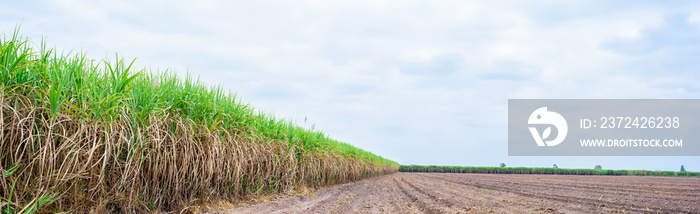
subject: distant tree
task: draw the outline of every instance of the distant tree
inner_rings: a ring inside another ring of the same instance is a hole
[[[686,171],[684,167],[684,165],[681,165],[680,171],[683,172],[685,172]]]
[[[500,165],[498,166],[502,167],[506,167],[506,164],[504,163],[500,163]]]
[[[557,169],[559,167],[555,164],[554,163],[553,168]]]
[[[602,166],[600,165],[595,165],[594,169],[602,169]]]

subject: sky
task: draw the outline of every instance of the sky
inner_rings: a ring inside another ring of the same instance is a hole
[[[20,33],[38,44],[43,40],[50,46],[68,53],[84,52],[91,59],[115,59],[115,53],[128,60],[136,59],[136,66],[154,71],[170,70],[181,75],[192,75],[209,84],[222,86],[259,110],[294,121],[305,127],[314,126],[336,140],[343,141],[403,164],[483,166],[497,166],[501,163],[511,166],[550,167],[555,163],[561,168],[592,168],[595,164],[607,169],[679,170],[682,164],[688,171],[700,171],[700,157],[508,157],[508,99],[656,99],[665,98],[700,99],[700,3],[689,1],[365,1],[89,1],[58,0],[54,1],[0,1],[0,33],[11,34],[17,25],[21,25]]]

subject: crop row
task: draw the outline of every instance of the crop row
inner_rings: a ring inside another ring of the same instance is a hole
[[[498,174],[547,174],[570,175],[623,175],[646,176],[700,176],[700,172],[693,172],[685,171],[681,172],[669,171],[628,170],[618,170],[596,169],[577,169],[555,168],[542,168],[520,167],[484,167],[462,166],[441,166],[431,165],[427,166],[423,165],[401,165],[399,169],[400,172],[417,172],[440,173],[475,173]]]
[[[345,143],[331,139],[321,132],[306,129],[286,120],[277,119],[270,115],[258,112],[221,87],[211,87],[188,76],[181,78],[170,72],[154,73],[135,69],[118,57],[113,62],[87,60],[84,54],[58,54],[43,43],[35,46],[16,32],[10,36],[5,35],[0,42],[0,173],[0,209],[9,213],[37,210],[41,212],[73,211],[78,213],[93,212],[133,212],[177,210],[192,204],[241,199],[256,195],[287,192],[300,187],[316,187],[355,180],[397,171],[398,164]]]

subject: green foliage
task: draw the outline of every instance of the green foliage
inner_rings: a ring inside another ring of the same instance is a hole
[[[0,213],[5,214],[29,214],[33,213],[43,206],[52,201],[56,196],[56,194],[48,194],[44,193],[39,197],[34,199],[24,206],[20,206],[19,204],[6,200],[8,201],[4,208],[0,212]],[[1,200],[5,198],[0,197]]]
[[[505,163],[501,163],[500,162],[499,167],[506,167],[506,164]]]
[[[109,123],[121,116],[127,116],[132,119],[135,126],[147,126],[149,116],[162,114],[177,115],[189,120],[194,124],[203,124],[211,130],[222,129],[290,144],[301,153],[333,153],[381,164],[399,165],[394,162],[360,149],[349,144],[333,140],[321,132],[305,129],[288,120],[278,119],[269,114],[257,112],[249,105],[241,102],[235,94],[224,90],[219,86],[209,86],[187,74],[183,79],[171,72],[151,73],[133,68],[134,60],[127,63],[117,55],[114,61],[103,60],[98,62],[87,60],[83,53],[60,55],[51,49],[47,49],[42,41],[38,53],[26,39],[19,37],[16,31],[11,38],[5,38],[0,45],[0,82],[2,94],[19,93],[33,98],[47,110],[54,121],[59,114],[70,114],[92,123]]]
[[[600,165],[595,165],[594,169],[598,170],[602,169],[602,166]]]
[[[686,172],[685,167],[684,169],[684,165],[681,165],[680,172]]]
[[[187,206],[194,199],[232,199],[271,192],[282,192],[297,186],[318,187],[396,172],[399,167],[397,163],[345,143],[334,140],[319,131],[306,129],[290,121],[257,111],[249,105],[241,102],[236,95],[217,86],[209,86],[189,75],[179,77],[168,71],[158,73],[135,69],[133,61],[125,61],[117,55],[113,60],[89,61],[84,54],[59,54],[42,43],[36,47],[16,32],[8,38],[5,34],[0,43],[0,151],[0,175],[0,213],[39,213],[72,210],[78,213],[95,212],[150,212]]]
[[[20,166],[19,164],[14,166],[9,169],[2,172],[3,178],[6,178],[13,174],[21,165]]]
[[[685,172],[663,171],[633,170],[615,170],[593,169],[577,169],[526,167],[484,167],[460,166],[411,165],[401,165],[399,169],[400,172],[425,172],[448,173],[478,173],[501,174],[549,174],[572,175],[623,175],[646,176],[700,176],[700,172]]]
[[[50,194],[44,193],[39,197],[32,200],[24,206],[20,206],[20,201],[12,198],[12,193],[14,190],[17,182],[16,178],[10,187],[10,193],[7,198],[0,196],[0,214],[29,214],[33,213],[43,206],[52,201],[56,196],[56,194]],[[19,164],[14,166],[9,169],[2,171],[3,179],[5,179],[12,175],[20,166]]]

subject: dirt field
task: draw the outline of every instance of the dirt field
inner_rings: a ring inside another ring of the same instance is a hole
[[[322,189],[304,196],[293,196],[275,201],[226,211],[223,213],[480,213],[484,212],[509,213],[700,213],[700,178],[665,177],[608,176],[536,175],[473,174],[428,173],[396,173],[390,175]]]

